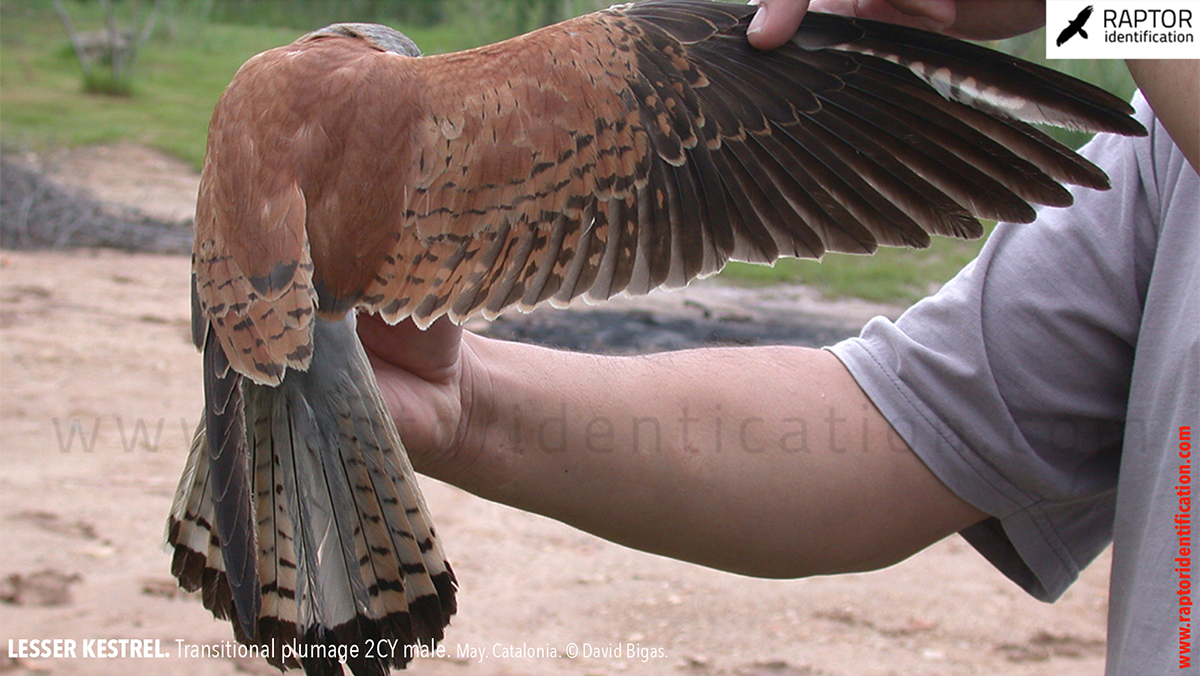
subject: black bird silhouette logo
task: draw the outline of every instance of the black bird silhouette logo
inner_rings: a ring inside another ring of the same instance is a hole
[[[1064,43],[1071,39],[1077,34],[1081,35],[1084,39],[1088,39],[1088,34],[1082,29],[1092,14],[1094,9],[1094,5],[1087,5],[1079,14],[1059,35],[1055,44],[1061,47]]]

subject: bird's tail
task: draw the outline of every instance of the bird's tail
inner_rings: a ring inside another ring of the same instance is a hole
[[[228,370],[235,396],[223,399],[242,411],[240,425],[216,425],[210,411],[198,428],[169,519],[167,540],[174,549],[172,572],[186,590],[201,590],[204,604],[218,617],[231,619],[240,642],[264,646],[263,655],[278,667],[303,667],[308,674],[342,674],[339,661],[348,664],[355,675],[387,673],[388,667],[404,667],[414,651],[405,646],[437,642],[455,609],[455,579],[434,532],[414,474],[355,331],[353,312],[340,322],[314,321],[314,354],[309,371],[290,370],[279,387],[257,385]],[[208,427],[225,429],[214,448],[233,446],[233,475],[245,468],[244,499],[230,499],[239,482],[222,481],[219,466],[230,461],[209,449]],[[252,536],[239,548],[254,552],[253,570],[227,575],[226,570],[239,568],[238,523]]]

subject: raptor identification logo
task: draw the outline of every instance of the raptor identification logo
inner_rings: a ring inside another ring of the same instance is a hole
[[[1113,59],[1118,58],[1193,59],[1200,58],[1200,0],[1047,0],[1046,53],[1050,59]]]

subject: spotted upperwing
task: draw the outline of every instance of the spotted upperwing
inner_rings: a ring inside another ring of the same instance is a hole
[[[409,466],[353,331],[354,309],[426,326],[443,314],[459,322],[474,314],[646,292],[717,272],[729,259],[769,262],[781,256],[819,257],[826,251],[869,253],[879,245],[926,247],[931,234],[971,237],[982,233],[977,217],[1028,223],[1035,203],[1062,207],[1073,202],[1063,183],[1107,189],[1104,173],[1028,123],[1133,135],[1146,134],[1123,101],[1067,76],[970,44],[894,25],[809,13],[792,42],[766,54],[749,48],[744,35],[753,7],[691,0],[662,0],[610,8],[501,43],[464,52],[420,58],[408,39],[379,25],[335,25],[253,58],[240,70],[214,111],[197,212],[194,333],[204,350],[207,411],[171,518],[177,573],[185,586],[204,589],[206,606],[234,620],[238,638],[251,643],[300,637],[316,644],[381,636],[409,641],[437,640],[454,609],[454,579],[427,518]],[[309,673],[335,673],[336,665],[300,660]]]

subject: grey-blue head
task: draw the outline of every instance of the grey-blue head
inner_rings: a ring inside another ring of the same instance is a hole
[[[337,23],[325,27],[309,34],[309,36],[334,35],[360,38],[366,40],[379,49],[412,57],[418,57],[422,55],[416,44],[408,37],[396,30],[384,25],[368,23]]]

